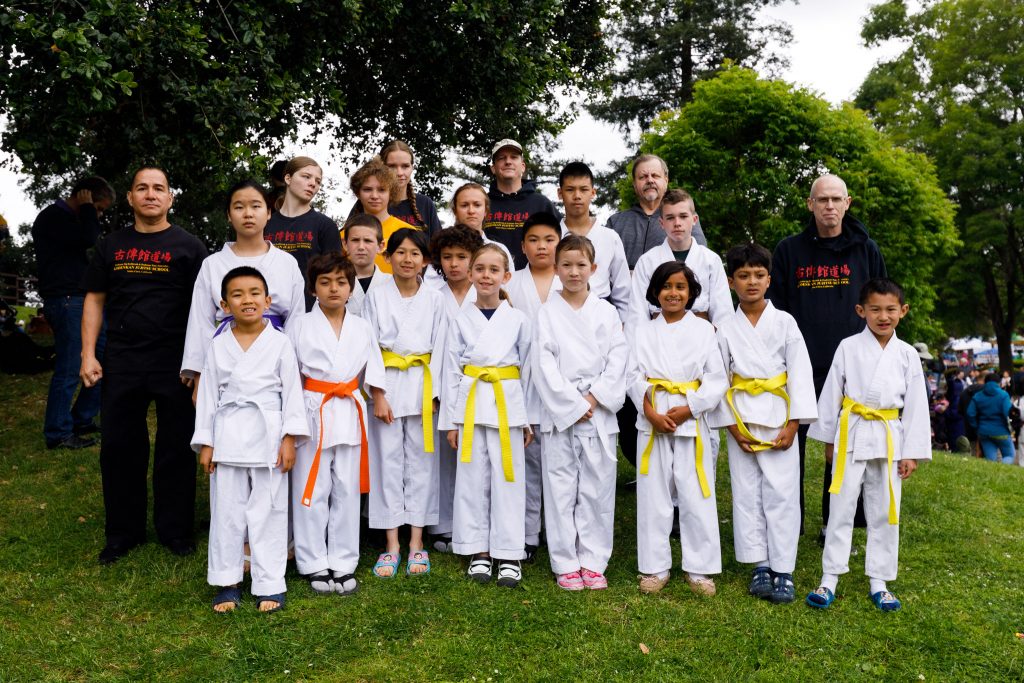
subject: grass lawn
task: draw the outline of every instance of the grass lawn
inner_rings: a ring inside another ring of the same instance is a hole
[[[21,680],[495,680],[952,680],[1020,681],[1024,675],[1024,604],[1021,569],[1024,558],[1024,469],[939,454],[904,485],[900,580],[891,585],[905,604],[901,612],[883,615],[869,603],[863,568],[863,530],[854,535],[853,573],[840,580],[838,601],[825,613],[798,603],[780,607],[746,596],[748,569],[736,563],[732,552],[731,501],[725,457],[719,461],[717,488],[725,568],[718,580],[719,596],[708,599],[692,595],[677,569],[663,593],[643,597],[636,588],[634,473],[628,465],[620,466],[615,553],[608,571],[609,591],[566,593],[555,587],[543,551],[517,591],[474,585],[464,577],[459,559],[434,553],[431,577],[376,580],[368,571],[376,550],[366,547],[358,574],[362,591],[349,598],[315,596],[298,576],[290,572],[287,609],[276,615],[258,614],[249,594],[235,615],[214,615],[208,605],[214,591],[206,585],[205,531],[197,555],[179,560],[152,542],[111,567],[101,568],[95,561],[104,540],[97,448],[74,452],[46,452],[41,434],[47,376],[0,379],[0,564],[4,571],[4,604],[0,611],[0,681]],[[812,534],[802,539],[795,578],[800,599],[819,579],[821,551]],[[817,518],[822,465],[820,448],[812,448],[807,462],[808,521]],[[202,475],[198,506],[201,525],[208,520],[207,487]]]

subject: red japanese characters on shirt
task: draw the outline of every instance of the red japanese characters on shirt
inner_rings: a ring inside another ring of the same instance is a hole
[[[284,251],[289,252],[301,249],[312,249],[313,231],[276,230],[267,234],[266,237],[276,246]]]
[[[795,270],[795,278],[797,287],[808,287],[814,289],[830,288],[849,285],[851,272],[849,265],[845,263],[841,265],[808,265],[798,266]]]

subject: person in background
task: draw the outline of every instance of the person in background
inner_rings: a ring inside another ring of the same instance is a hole
[[[976,393],[968,405],[966,414],[969,424],[976,430],[980,446],[985,459],[1006,464],[1013,464],[1015,459],[1014,445],[1008,423],[1011,402],[1008,393],[999,386],[1000,377],[993,372],[985,377],[983,388]]]
[[[434,234],[442,229],[435,204],[431,198],[415,191],[411,180],[414,168],[414,155],[410,146],[402,140],[393,140],[385,145],[380,152],[380,157],[395,175],[395,183],[388,210],[391,215],[411,225],[426,230],[428,241]]]

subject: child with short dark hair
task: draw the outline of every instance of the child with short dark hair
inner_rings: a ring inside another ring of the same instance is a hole
[[[818,402],[819,420],[811,426],[807,436],[826,443],[826,456],[831,455],[831,444],[837,444],[831,463],[830,512],[822,561],[823,574],[820,586],[805,598],[809,606],[828,609],[834,599],[839,576],[848,572],[856,502],[862,491],[868,532],[864,567],[870,583],[869,595],[874,605],[883,611],[900,610],[901,604],[885,583],[897,579],[901,482],[913,474],[919,460],[931,460],[930,427],[925,380],[917,350],[894,335],[896,326],[909,310],[901,286],[885,277],[870,280],[862,287],[856,313],[867,321],[864,331],[842,340],[835,355]]]
[[[246,535],[251,549],[252,592],[262,612],[282,610],[286,593],[285,573],[288,551],[288,473],[295,461],[295,442],[309,436],[296,357],[290,341],[263,318],[271,303],[266,280],[258,270],[247,265],[231,269],[221,280],[222,309],[233,318],[229,330],[212,341],[205,357],[197,400],[196,427],[191,446],[200,453],[200,464],[210,476],[211,517],[208,562],[208,582],[221,588],[213,602],[215,612],[231,612],[241,601],[239,586],[243,578]]]
[[[364,303],[370,292],[390,280],[391,274],[378,268],[375,261],[385,248],[383,227],[379,219],[375,216],[363,213],[358,213],[349,217],[342,230],[342,241],[345,253],[355,269],[355,279],[352,283],[352,291],[347,307],[347,311],[362,316]]]

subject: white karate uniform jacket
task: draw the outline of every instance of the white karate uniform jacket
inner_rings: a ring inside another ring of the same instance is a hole
[[[628,317],[631,294],[630,272],[620,236],[613,229],[595,224],[586,236],[595,247],[595,261],[597,268],[589,280],[590,291],[600,298],[606,300],[615,307],[621,322],[625,323]],[[561,223],[562,237],[568,236],[571,232],[563,219]]]
[[[346,311],[364,318],[364,306],[367,298],[374,290],[388,282],[392,281],[393,277],[392,273],[386,273],[375,266],[374,272],[371,278],[370,283],[365,293],[358,281],[358,276],[356,282],[352,283],[352,288],[350,297],[346,305]]]
[[[513,308],[523,312],[530,323],[530,336],[533,337],[533,327],[536,322],[538,313],[542,305],[558,297],[562,288],[559,278],[555,275],[552,281],[544,303],[540,298],[528,265],[527,267],[514,272],[510,281],[506,287]],[[542,405],[535,386],[525,386],[527,412],[531,426],[540,424]]]
[[[691,308],[691,312],[707,313],[711,322],[717,325],[717,320],[729,314],[734,310],[726,276],[720,255],[692,240],[685,264],[693,271],[702,290]],[[628,323],[634,325],[641,321],[649,319],[659,309],[650,305],[646,298],[646,293],[653,273],[661,264],[676,260],[666,239],[662,244],[643,254],[637,262],[633,272],[630,302],[630,311]]]

